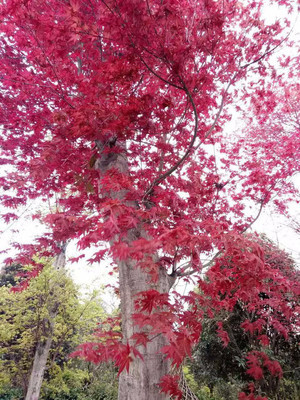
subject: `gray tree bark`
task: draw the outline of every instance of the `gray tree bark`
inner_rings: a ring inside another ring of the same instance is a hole
[[[53,313],[50,317],[48,321],[43,321],[44,324],[47,324],[46,331],[47,337],[41,338],[36,347],[34,359],[25,400],[39,400],[40,392],[43,381],[44,374],[53,338],[54,320],[56,313]]]
[[[55,322],[55,318],[58,310],[59,304],[55,301],[52,307],[49,311],[49,318],[45,318],[42,322],[42,333],[37,344],[32,368],[30,375],[27,392],[26,395],[25,400],[38,400],[40,395],[41,388],[49,354],[53,339],[53,335]],[[57,269],[63,269],[65,266],[66,257],[65,254],[67,243],[59,244],[61,251],[57,256],[54,261],[53,266]]]
[[[147,344],[147,348],[141,345],[139,349],[144,359],[136,358],[130,364],[129,372],[125,371],[122,372],[119,379],[119,391],[118,400],[165,400],[169,398],[160,392],[159,383],[162,377],[170,372],[170,364],[159,350],[167,344],[166,340],[161,334]],[[172,282],[163,269],[160,273],[157,285],[149,285],[149,275],[134,266],[134,263],[128,261],[119,263],[119,273],[122,320],[122,333],[125,341],[131,343],[130,338],[133,334],[141,330],[133,325],[132,314],[137,311],[134,308],[134,302],[136,299],[136,293],[151,289],[155,289],[162,293],[169,292]]]
[[[130,363],[129,372],[124,370],[120,375],[119,382],[118,400],[167,400],[169,397],[160,392],[159,383],[162,377],[170,372],[170,366],[168,361],[159,350],[168,343],[162,335],[158,335],[149,342],[146,347],[142,346],[138,348],[144,359],[136,358]],[[121,307],[122,331],[124,343],[134,344],[130,339],[133,334],[142,331],[138,327],[133,324],[132,314],[136,312],[134,305],[137,293],[151,289],[154,289],[162,293],[168,293],[174,282],[174,278],[170,277],[163,268],[160,269],[157,283],[150,283],[150,276],[139,268],[136,267],[135,261],[129,259],[118,263]],[[129,174],[127,161],[125,144],[115,144],[115,140],[112,138],[104,142],[97,141],[96,144],[100,153],[100,156],[94,167],[99,170],[100,176],[106,173],[112,167],[119,170],[122,174]],[[129,231],[125,240],[129,244],[139,237],[147,237],[142,224],[140,228]],[[126,191],[103,193],[100,183],[99,188],[100,197],[104,195],[123,201]],[[106,146],[119,148],[117,152],[103,152]],[[136,205],[129,202],[124,203],[134,208]],[[111,246],[118,239],[117,237],[111,241]],[[152,257],[156,259],[157,255],[153,253]]]

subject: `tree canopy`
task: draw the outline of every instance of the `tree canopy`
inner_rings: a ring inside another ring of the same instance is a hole
[[[177,279],[197,283],[207,296],[225,296],[216,301],[216,308],[231,310],[239,300],[265,314],[260,293],[271,291],[269,307],[275,307],[285,315],[297,312],[284,299],[296,290],[289,277],[270,267],[259,244],[251,242],[242,235],[256,221],[265,205],[271,202],[280,213],[287,213],[287,200],[297,198],[298,193],[290,178],[299,172],[299,148],[298,97],[299,60],[297,45],[289,38],[299,2],[292,0],[271,1],[203,0],[4,0],[0,10],[1,17],[0,54],[1,59],[0,82],[1,164],[7,166],[7,173],[0,178],[3,191],[1,198],[2,205],[11,209],[2,216],[8,222],[17,218],[14,209],[36,198],[51,204],[50,212],[32,215],[48,227],[48,231],[34,243],[14,246],[20,251],[13,261],[23,264],[32,263],[32,255],[51,256],[60,253],[60,244],[73,239],[78,240],[79,258],[90,245],[98,247],[89,262],[104,262],[109,256],[119,274],[122,337],[117,337],[113,329],[106,331],[107,352],[97,354],[86,346],[84,356],[98,360],[112,358],[120,369],[119,400],[165,399],[170,395],[180,396],[173,378],[168,375],[171,363],[179,366],[200,338],[204,302],[194,290],[185,296],[171,289]],[[241,132],[234,134],[226,123],[239,116],[248,120]],[[273,327],[284,336],[289,328],[274,319]],[[248,363],[266,362],[277,373],[265,356],[257,354]],[[214,284],[208,287],[203,279],[203,271],[210,266],[209,278]],[[219,332],[225,343],[228,339],[220,323]],[[268,12],[275,7],[277,16]],[[268,320],[264,314],[262,325]]]

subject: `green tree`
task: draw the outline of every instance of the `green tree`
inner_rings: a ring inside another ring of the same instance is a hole
[[[0,287],[5,286],[16,286],[19,279],[18,280],[17,274],[22,271],[23,267],[19,264],[13,264],[11,265],[5,266],[1,269],[0,274]]]
[[[8,392],[12,393],[12,388],[20,388],[19,395],[26,394],[31,368],[38,344],[49,336],[49,330],[53,329],[50,349],[45,376],[45,381],[42,390],[41,398],[47,398],[47,391],[51,393],[51,379],[53,388],[59,377],[64,376],[66,381],[61,387],[61,391],[68,393],[70,386],[75,386],[71,381],[76,381],[77,386],[89,380],[89,372],[85,366],[76,367],[76,363],[69,361],[69,355],[82,340],[89,340],[91,335],[104,314],[98,294],[94,293],[84,300],[80,300],[78,289],[64,271],[55,269],[48,263],[39,275],[31,280],[27,289],[22,291],[13,291],[10,286],[0,286],[0,341],[2,345],[0,352],[0,396],[7,396]],[[56,311],[54,316],[48,315],[54,308]],[[60,386],[56,384],[56,391]],[[52,328],[48,325],[52,322]]]

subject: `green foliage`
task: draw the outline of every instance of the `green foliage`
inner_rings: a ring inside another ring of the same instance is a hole
[[[240,323],[242,319],[242,308],[236,307],[226,318],[226,327],[230,335],[231,340],[226,348],[223,346],[217,334],[216,324],[212,321],[207,320],[203,325],[203,329],[202,338],[195,352],[190,368],[195,380],[200,387],[207,385],[211,390],[212,397],[204,396],[197,391],[198,399],[235,400],[238,398],[238,393],[245,389],[250,379],[246,372],[246,364],[244,356],[252,349],[259,348],[260,344],[244,332],[240,327]],[[284,378],[281,382],[277,378],[270,375],[265,377],[259,384],[263,394],[267,396],[269,400],[298,400],[300,388],[299,381],[299,368],[300,352],[297,346],[297,337],[291,337],[288,343],[279,336],[274,333],[272,346],[268,347],[264,347],[264,352],[272,359],[277,359],[283,368]]]
[[[9,282],[9,285],[0,287],[0,341],[2,345],[0,351],[0,399],[18,400],[23,398],[31,369],[37,343],[46,336],[49,320],[53,318],[53,339],[41,394],[41,399],[47,400],[58,399],[72,400],[89,399],[84,394],[84,388],[91,385],[92,375],[87,367],[87,363],[79,363],[74,360],[69,360],[69,355],[80,343],[90,340],[98,322],[102,320],[105,314],[102,307],[99,293],[95,292],[83,300],[80,299],[78,289],[64,271],[58,271],[46,264],[41,273],[30,281],[29,287],[23,291],[11,292],[11,282],[16,282],[15,269],[6,271],[6,275],[11,276],[9,280],[3,278],[2,282]],[[106,399],[110,399],[109,394]]]
[[[219,400],[237,400],[238,398],[238,394],[242,391],[243,385],[243,384],[236,382],[225,382],[224,380],[220,380],[215,383],[213,390],[213,393],[214,399]]]
[[[276,400],[298,400],[300,397],[300,388],[299,381],[292,380],[286,379],[285,378],[281,380],[276,398]]]
[[[118,400],[118,385],[117,372],[112,364],[103,364],[98,366],[94,366],[93,370],[91,372],[92,377],[89,385],[87,389],[87,397],[85,400]]]
[[[183,370],[184,376],[190,388],[195,394],[199,392],[200,388],[199,385],[195,379],[194,375],[192,374],[188,365],[185,365],[183,368]]]
[[[211,392],[209,388],[210,387],[199,385],[194,378],[194,377],[190,372],[187,367],[183,368],[185,378],[187,382],[189,387],[192,391],[198,398],[198,400],[221,400],[214,397]]]
[[[198,400],[236,400],[238,392],[235,391],[234,393],[236,397],[230,397],[231,393],[226,386],[232,386],[222,381],[220,386],[216,382],[213,391],[206,385],[200,382],[195,379],[195,375],[191,371],[190,365],[183,366],[184,375],[189,387],[198,398]]]
[[[0,387],[0,400],[20,400],[23,398],[22,394],[22,390],[19,388],[13,388],[9,385],[4,385],[6,386]]]
[[[0,276],[0,287],[4,286],[8,286],[8,287],[12,286],[16,286],[17,282],[18,284],[18,279],[16,275],[23,270],[23,267],[19,264],[14,264],[12,265],[3,267],[3,269],[1,269]]]
[[[56,365],[49,373],[49,378],[43,385],[41,396],[41,400],[117,400],[118,394],[118,389],[116,371],[112,365],[104,365],[94,366],[88,363],[71,360],[61,368]]]
[[[80,395],[85,385],[89,378],[89,374],[87,370],[78,369],[73,367],[71,363],[63,365],[61,369],[58,365],[54,364],[49,371],[48,378],[49,379],[44,382],[41,394],[41,400],[56,400],[81,399]]]
[[[38,277],[32,279],[28,288],[20,292],[12,292],[9,287],[4,286],[0,288],[0,311],[2,315],[0,326],[0,340],[3,344],[0,352],[1,360],[1,370],[5,369],[11,375],[12,383],[25,389],[28,378],[37,343],[44,338],[47,333],[49,322],[52,318],[51,313],[55,310],[53,341],[54,345],[53,351],[60,351],[59,345],[63,338],[67,340],[70,336],[70,331],[69,326],[74,326],[76,315],[76,309],[78,301],[76,298],[76,290],[71,280],[67,277],[63,271],[55,271],[50,265],[46,265]]]

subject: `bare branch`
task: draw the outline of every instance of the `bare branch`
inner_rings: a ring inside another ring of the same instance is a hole
[[[178,277],[180,277],[188,275],[190,272],[191,271],[187,271],[192,265],[192,261],[188,261],[188,262],[178,267],[174,270],[174,274]]]
[[[150,1],[146,0],[147,8],[149,15],[152,16],[152,13],[150,7],[149,2]]]
[[[203,144],[204,140],[208,138],[210,136],[214,129],[217,123],[225,104],[225,99],[227,94],[230,87],[233,83],[238,73],[239,72],[236,72],[233,77],[228,84],[222,97],[221,102],[219,109],[211,126],[207,132],[204,136],[204,137],[201,141],[195,148],[196,151],[202,144]]]
[[[179,277],[183,277],[190,276],[197,272],[197,270],[193,269],[193,270],[182,272],[180,272],[176,273],[176,276]]]
[[[164,143],[169,143],[169,142],[171,138],[172,132],[174,132],[179,125],[180,125],[184,118],[186,114],[188,108],[189,102],[188,100],[187,103],[183,113],[182,114],[179,121],[178,122],[170,132],[167,133],[171,136],[169,136],[168,140],[166,140],[167,134],[164,134],[163,144]],[[164,157],[165,159],[165,154],[162,150],[161,155],[161,156],[159,168],[158,170],[159,174],[162,172]]]
[[[212,258],[210,261],[203,265],[202,269],[205,269],[211,266],[215,260],[217,258],[222,255],[223,251],[224,250],[219,250]]]

